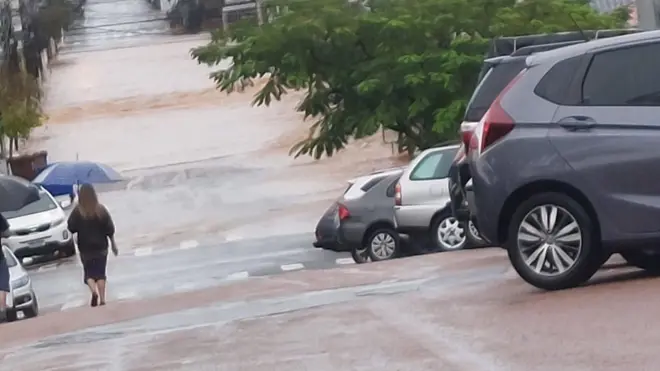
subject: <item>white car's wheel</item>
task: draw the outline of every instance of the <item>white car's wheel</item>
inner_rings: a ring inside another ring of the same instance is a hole
[[[467,240],[466,235],[466,228],[455,218],[448,212],[445,212],[433,220],[431,227],[431,237],[436,247],[436,251],[449,251],[464,249]]]

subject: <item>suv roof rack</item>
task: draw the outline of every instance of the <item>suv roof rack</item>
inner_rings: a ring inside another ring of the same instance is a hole
[[[492,38],[486,58],[513,54],[518,50],[527,47],[544,45],[567,42],[586,41],[624,35],[632,33],[642,32],[642,30],[634,29],[610,29],[606,30],[591,30],[564,32],[506,37]],[[589,39],[585,41],[585,36]]]
[[[528,56],[534,53],[536,53],[555,49],[567,46],[587,42],[584,40],[578,40],[574,41],[570,41],[553,43],[537,45],[533,45],[525,47],[520,48],[516,50],[510,55],[511,57],[520,56]]]

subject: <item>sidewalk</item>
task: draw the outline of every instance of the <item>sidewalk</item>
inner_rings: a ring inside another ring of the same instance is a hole
[[[223,287],[148,301],[117,304],[95,309],[84,308],[0,327],[0,360],[3,370],[236,370],[293,371],[360,370],[391,371],[516,370],[525,371],[655,369],[660,358],[654,346],[659,338],[650,324],[655,318],[655,311],[639,308],[640,301],[650,309],[660,304],[660,299],[651,295],[658,281],[643,279],[596,285],[557,293],[542,293],[521,282],[510,270],[503,252],[497,248],[425,256],[327,271],[297,272],[281,276],[252,280]]]

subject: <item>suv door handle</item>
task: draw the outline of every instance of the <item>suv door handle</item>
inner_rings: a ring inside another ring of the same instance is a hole
[[[570,116],[562,119],[558,122],[560,126],[569,131],[588,131],[596,125],[596,121],[592,118],[587,116]]]

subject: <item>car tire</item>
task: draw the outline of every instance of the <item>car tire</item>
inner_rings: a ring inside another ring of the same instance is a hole
[[[485,246],[486,244],[485,240],[481,236],[478,230],[471,220],[466,223],[467,227],[466,229],[467,242],[468,246],[472,247],[476,247]]]
[[[361,264],[368,263],[370,259],[369,250],[367,246],[362,246],[354,245],[351,249],[351,255],[353,259],[356,264]]]
[[[12,309],[7,309],[5,315],[6,313],[6,322],[13,322],[17,320],[18,319],[17,312],[16,310]]]
[[[37,299],[36,294],[35,296],[33,292],[33,303],[31,307],[22,311],[26,318],[33,318],[38,316],[39,312],[39,308]]]
[[[76,251],[75,244],[73,241],[63,246],[60,250],[60,251],[64,257],[70,257],[76,255]]]
[[[369,234],[366,245],[369,256],[373,262],[392,259],[398,257],[401,252],[401,247],[399,235],[393,228],[377,228]]]
[[[654,252],[647,252],[643,250],[631,250],[622,252],[620,254],[628,264],[634,267],[642,269],[654,275],[660,275],[660,253]]]
[[[578,286],[589,280],[602,265],[604,253],[601,249],[592,219],[583,206],[566,194],[549,192],[534,195],[519,205],[514,213],[508,228],[506,246],[511,263],[521,278],[535,287],[546,290],[560,290]],[[551,230],[543,230],[544,219]],[[553,220],[554,215],[555,224],[548,221]]]
[[[432,220],[429,233],[430,233],[430,239],[433,245],[433,252],[453,251],[462,249],[467,245],[466,229],[463,223],[459,222],[451,213],[450,209],[444,210]]]

